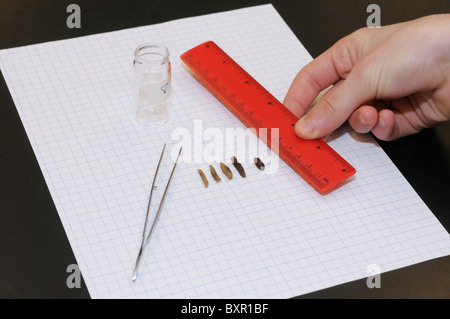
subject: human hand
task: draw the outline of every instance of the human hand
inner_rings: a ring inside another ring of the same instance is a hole
[[[380,140],[393,140],[419,131],[450,119],[450,14],[441,14],[422,18],[408,22],[377,28],[363,28],[342,39],[329,49],[303,68],[296,76],[283,102],[296,116],[302,117],[295,126],[295,132],[300,138],[311,139],[318,138],[328,135],[347,120],[353,129],[360,133],[372,132]],[[322,90],[329,87],[334,84],[307,113],[308,108]]]

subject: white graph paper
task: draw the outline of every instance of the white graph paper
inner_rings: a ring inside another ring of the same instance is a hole
[[[322,197],[281,161],[277,174],[261,174],[252,163],[244,163],[248,178],[240,178],[234,170],[235,178],[216,183],[210,178],[210,187],[205,190],[197,172],[198,167],[208,173],[208,163],[179,163],[158,225],[143,260],[137,282],[132,284],[131,273],[139,247],[150,186],[163,143],[168,143],[168,153],[178,151],[170,135],[178,127],[194,132],[194,121],[201,121],[203,130],[245,127],[182,66],[179,56],[189,49],[208,40],[214,41],[278,99],[282,101],[295,74],[312,58],[271,5],[255,7],[185,19],[154,25],[0,51],[0,66],[40,165],[91,296],[95,298],[287,298],[365,277],[369,266],[376,263],[383,272],[450,254],[450,236],[422,201],[382,150],[369,136],[352,133],[343,128],[333,136],[329,144],[358,170],[355,179],[328,195]],[[174,96],[170,122],[164,128],[152,129],[140,126],[131,120],[133,51],[138,45],[150,42],[163,43],[171,52]],[[164,186],[173,163],[167,153],[157,184]],[[157,205],[162,187],[157,191],[153,202]]]

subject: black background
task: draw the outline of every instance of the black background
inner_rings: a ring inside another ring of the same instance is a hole
[[[3,77],[0,77],[0,291],[0,298],[90,298],[84,281],[80,289],[70,289],[66,287],[67,266],[76,262],[57,212]],[[268,1],[236,0],[216,1],[132,0],[124,1],[88,0],[18,0],[10,1],[0,0],[0,49],[75,37],[157,23],[175,19],[263,4]],[[371,2],[381,6],[381,24],[385,25],[408,20],[431,14],[450,12],[450,0],[429,0],[425,1],[407,0],[364,1],[359,0],[286,0],[271,2],[314,58],[340,38],[365,25],[368,14],[365,9]],[[450,230],[450,122],[393,142],[380,142],[382,147],[446,229]],[[382,289],[368,289],[364,279],[301,296],[303,298],[450,298],[450,257],[446,257],[382,274]],[[71,2],[81,6],[81,29],[69,29],[66,25],[66,8]]]

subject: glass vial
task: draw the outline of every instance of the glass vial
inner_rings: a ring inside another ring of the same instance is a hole
[[[154,127],[163,125],[169,121],[171,89],[171,64],[169,58],[169,52],[166,47],[158,44],[144,44],[135,49],[134,56],[134,118],[136,122],[142,125]]]

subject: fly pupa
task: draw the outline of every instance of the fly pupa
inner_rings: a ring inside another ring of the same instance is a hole
[[[265,167],[265,165],[260,158],[256,157],[254,158],[254,162],[256,166],[259,170],[264,171]]]
[[[236,157],[232,157],[232,161],[233,165],[239,173],[241,176],[241,177],[245,178],[246,176],[245,170],[244,170],[243,166],[239,163]]]
[[[201,169],[198,169],[198,173],[200,174],[202,180],[205,187],[206,189],[209,185],[209,183],[204,173]]]
[[[233,177],[233,175],[231,171],[227,165],[226,165],[222,162],[221,161],[220,165],[222,172],[226,175],[229,180],[231,180]]]
[[[209,165],[210,171],[213,178],[216,182],[220,182],[221,180],[221,179],[218,175],[215,169],[212,165]]]

